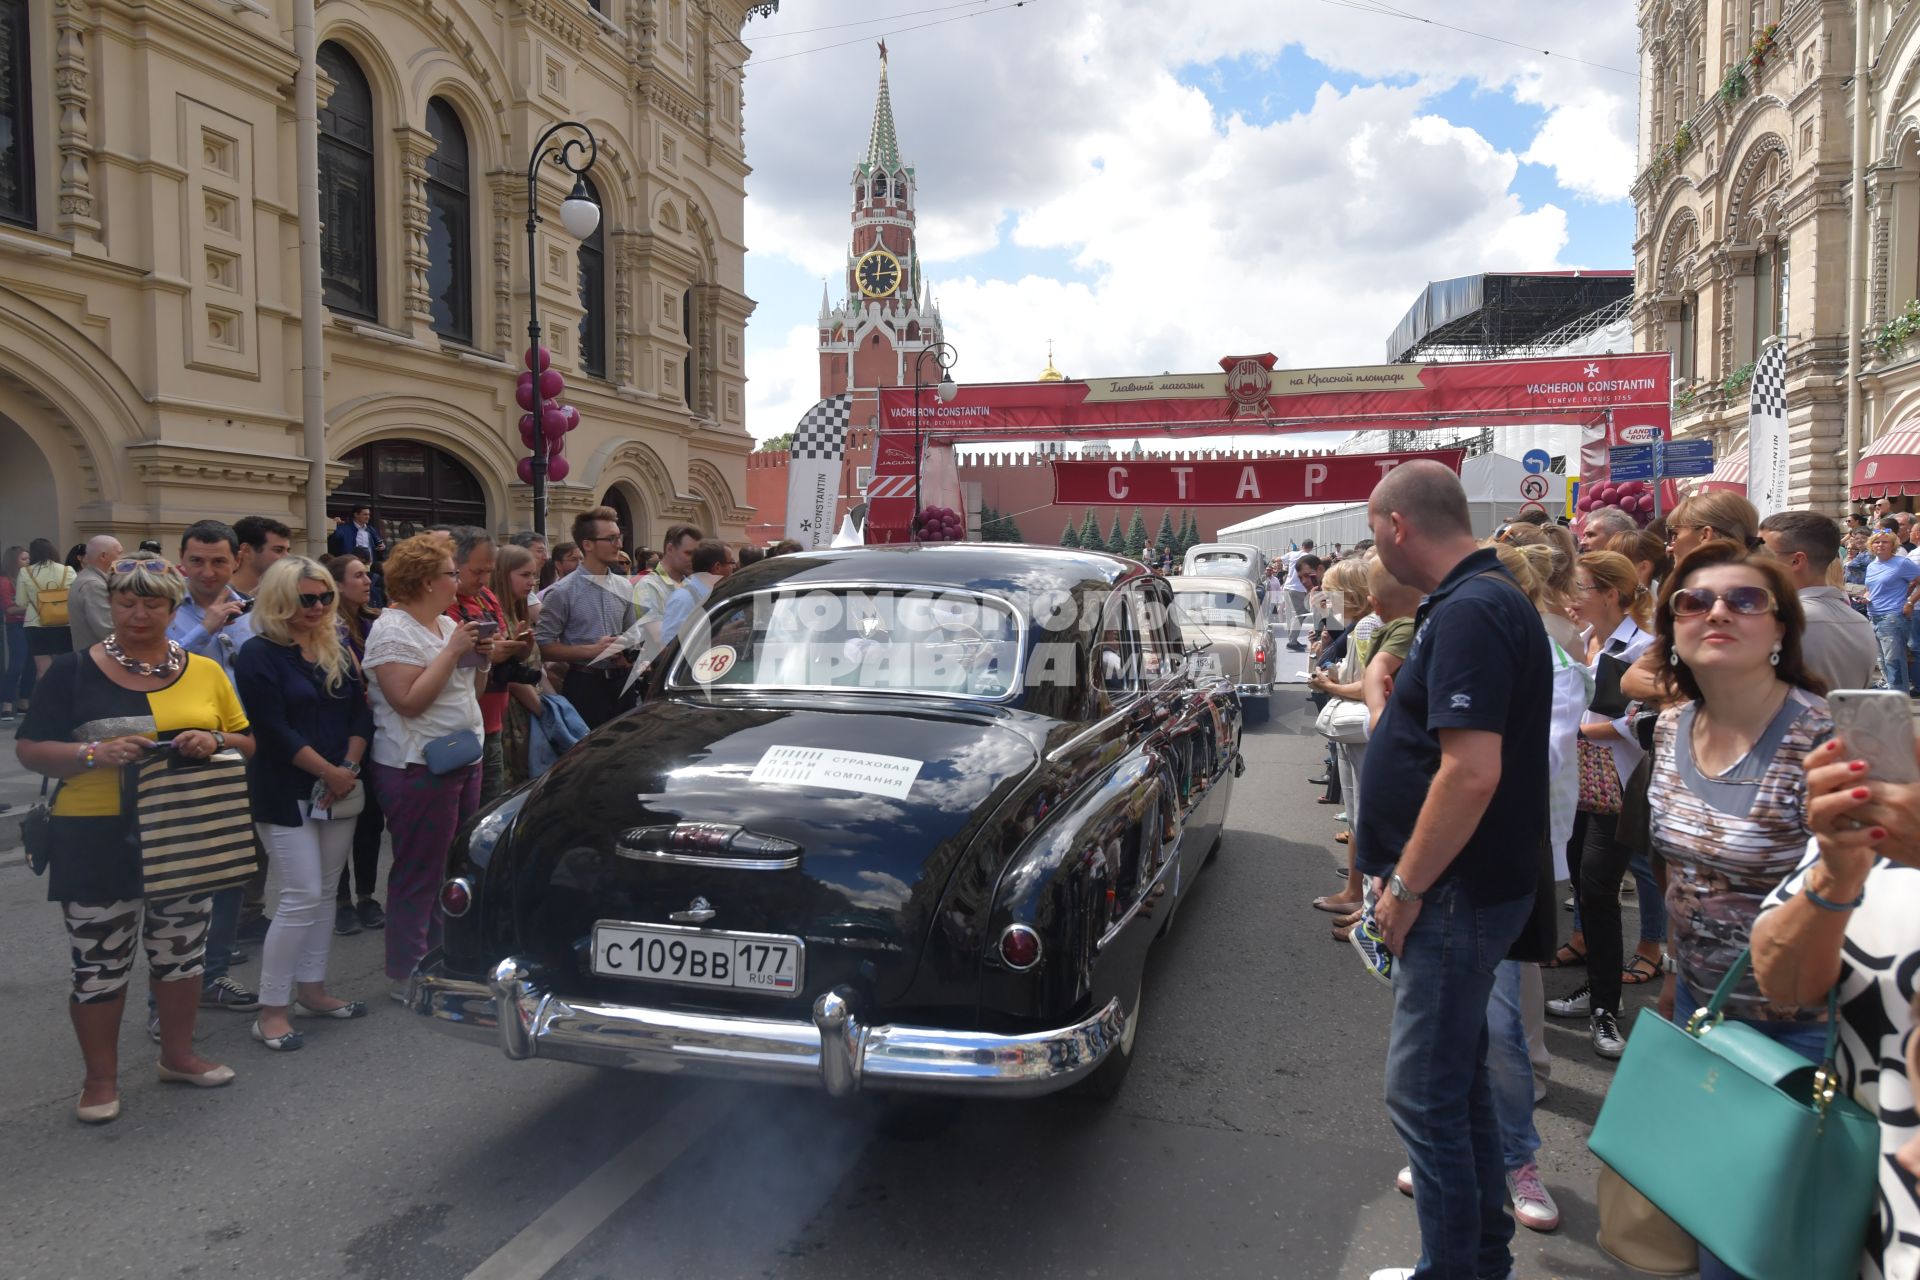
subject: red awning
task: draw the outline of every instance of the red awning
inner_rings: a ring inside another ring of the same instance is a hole
[[[1748,484],[1748,452],[1743,447],[1722,458],[1711,473],[1694,481],[1691,491],[1696,493],[1712,490],[1725,490],[1746,496]]]
[[[1851,495],[1855,500],[1920,494],[1920,421],[1910,419],[1887,431],[1869,445],[1862,455],[1853,477]]]

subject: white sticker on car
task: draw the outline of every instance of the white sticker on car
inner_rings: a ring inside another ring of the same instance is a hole
[[[709,683],[724,676],[735,664],[737,656],[733,647],[725,645],[716,645],[707,650],[702,656],[690,664],[692,678],[699,683]]]
[[[751,782],[814,786],[905,799],[924,762],[895,756],[793,746],[769,746],[750,775]]]

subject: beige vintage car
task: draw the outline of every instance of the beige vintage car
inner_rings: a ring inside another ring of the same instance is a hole
[[[1241,698],[1247,723],[1262,723],[1269,717],[1271,689],[1276,667],[1269,603],[1261,601],[1256,585],[1245,575],[1180,575],[1168,579],[1174,594],[1174,612],[1192,659],[1210,674],[1218,674],[1232,681]]]

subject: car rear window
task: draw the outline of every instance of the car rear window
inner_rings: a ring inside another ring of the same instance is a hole
[[[1177,619],[1184,624],[1199,625],[1220,625],[1252,628],[1255,624],[1252,603],[1246,596],[1227,591],[1177,591],[1174,596],[1174,609]]]
[[[972,592],[849,588],[788,593],[768,592],[731,600],[690,623],[669,684],[678,689],[820,688],[1002,698],[1018,690],[1021,676],[1021,621],[1005,601]]]

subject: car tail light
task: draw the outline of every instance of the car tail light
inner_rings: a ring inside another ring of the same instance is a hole
[[[1256,665],[1264,665],[1266,658],[1264,647],[1257,647],[1254,654],[1254,657]]]
[[[470,910],[472,903],[472,886],[466,878],[458,877],[445,882],[440,893],[440,905],[444,914],[452,919],[464,916]]]
[[[1007,927],[1000,936],[999,950],[1002,961],[1015,971],[1025,971],[1035,967],[1041,956],[1041,942],[1036,932],[1026,925],[1016,924]]]

